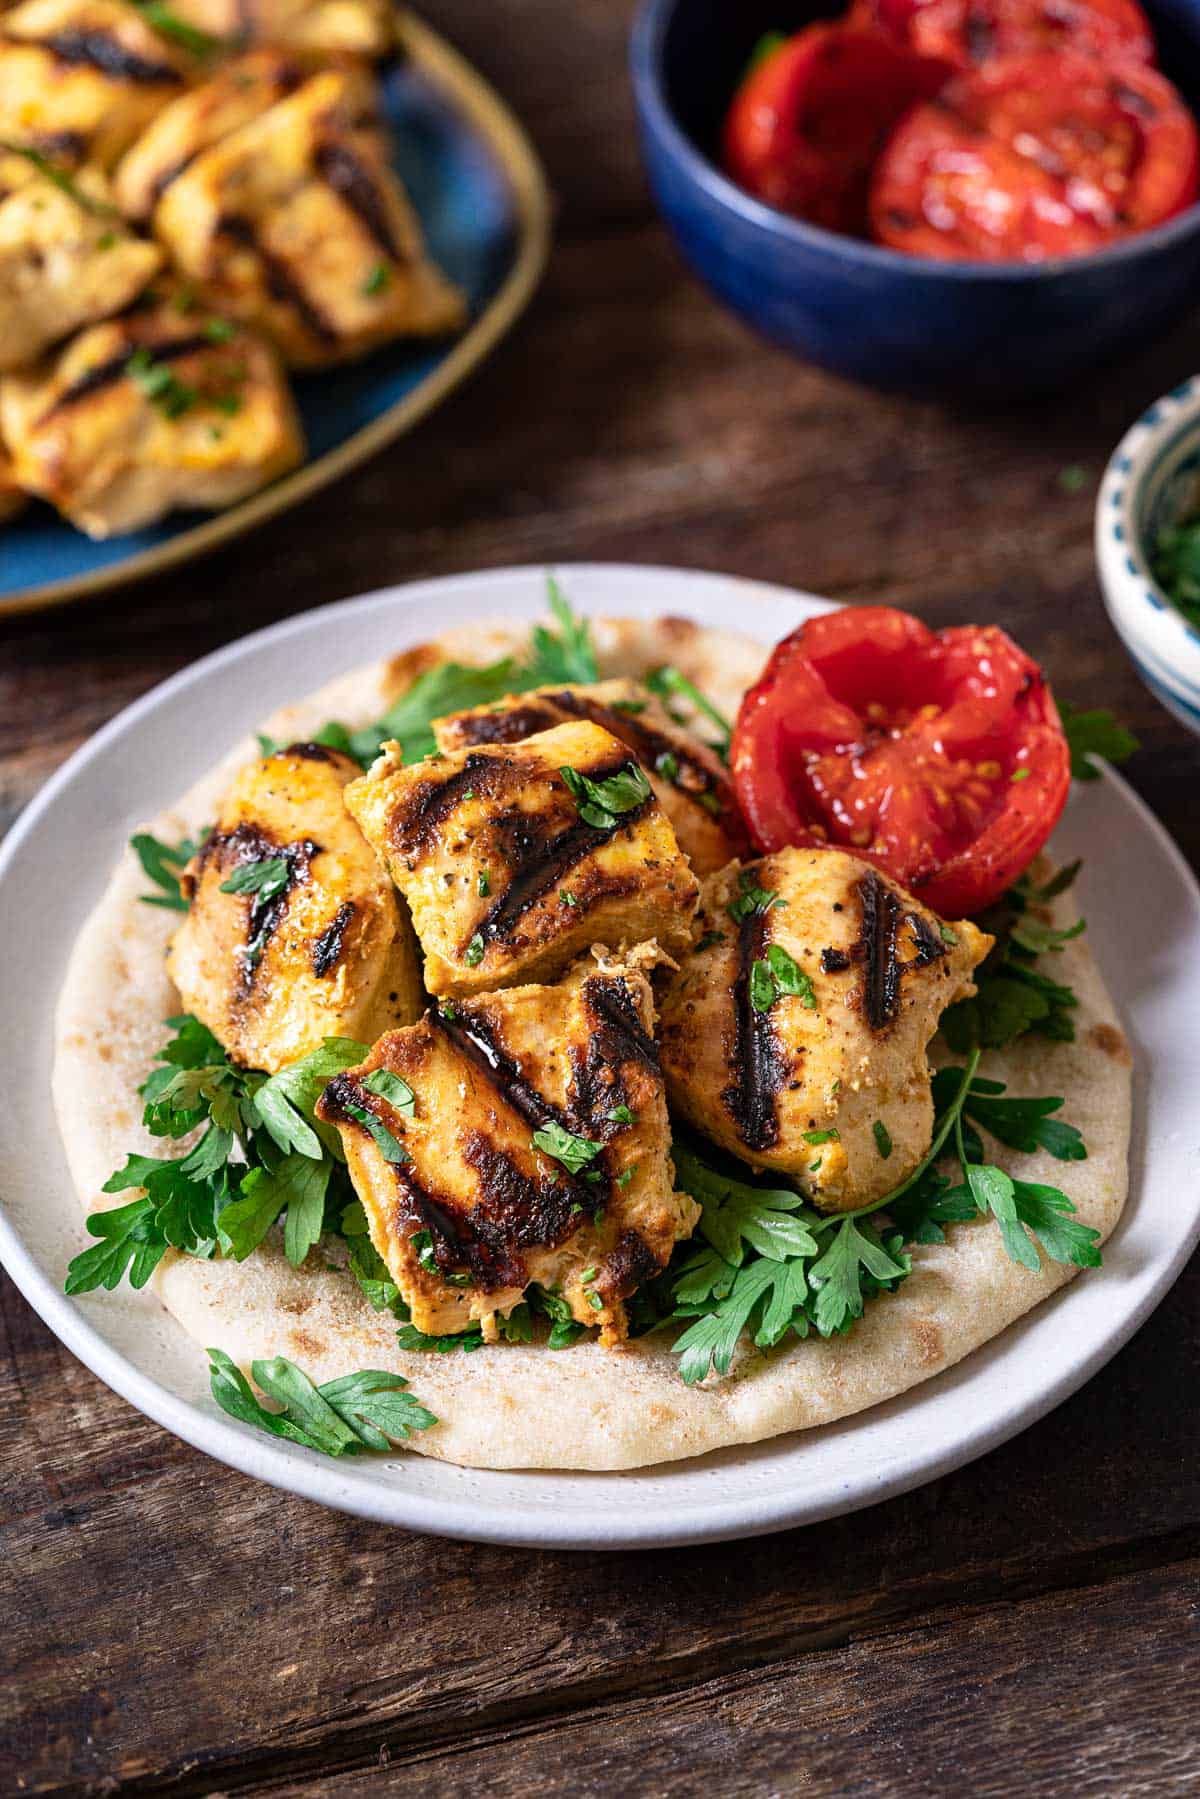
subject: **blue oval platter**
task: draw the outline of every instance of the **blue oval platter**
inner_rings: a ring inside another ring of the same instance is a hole
[[[510,111],[465,60],[431,29],[404,14],[397,26],[400,56],[381,72],[385,111],[393,133],[395,165],[421,220],[432,257],[470,296],[470,323],[461,337],[441,344],[399,343],[381,349],[357,365],[293,378],[310,453],[304,465],[272,486],[219,514],[178,511],[153,527],[100,542],[92,541],[43,504],[35,502],[0,532],[0,615],[52,605],[150,575],[209,550],[314,493],[412,426],[453,390],[492,349],[528,303],[544,267],[549,243],[549,201],[543,172],[528,139]]]

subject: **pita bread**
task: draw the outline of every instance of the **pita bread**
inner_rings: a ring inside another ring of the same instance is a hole
[[[402,1372],[440,1421],[410,1444],[415,1452],[477,1467],[614,1470],[669,1461],[831,1422],[898,1395],[967,1355],[1071,1279],[1075,1270],[1050,1263],[1034,1274],[1008,1260],[995,1225],[982,1221],[950,1226],[945,1244],[914,1249],[914,1272],[896,1293],[873,1302],[847,1338],[811,1338],[765,1355],[744,1344],[729,1376],[689,1390],[666,1343],[655,1336],[609,1352],[590,1340],[565,1350],[511,1344],[448,1356],[401,1352],[391,1317],[372,1311],[353,1280],[314,1251],[303,1270],[293,1270],[278,1247],[266,1246],[242,1264],[169,1255],[153,1279],[164,1306],[200,1345],[219,1345],[245,1367],[254,1359],[285,1354],[319,1382],[369,1366]],[[137,1092],[179,1001],[163,970],[164,947],[177,921],[168,911],[138,903],[147,882],[132,853],[127,850],[73,952],[58,1011],[54,1095],[71,1170],[85,1209],[124,1202],[128,1195],[103,1196],[101,1185],[130,1152],[162,1152],[141,1126]],[[1077,1041],[1067,1045],[1029,1037],[1010,1051],[986,1055],[981,1072],[1007,1082],[1013,1094],[1064,1094],[1064,1116],[1084,1133],[1090,1156],[1072,1165],[1004,1151],[997,1157],[1016,1177],[1065,1186],[1085,1223],[1107,1238],[1118,1221],[1126,1194],[1131,1092],[1131,1057],[1085,939],[1077,939],[1055,958],[1055,972],[1079,994]],[[763,646],[675,618],[651,622],[594,620],[602,674],[639,673],[670,659],[730,713],[762,665]],[[507,622],[474,626],[342,679],[266,721],[265,730],[286,742],[309,736],[330,717],[365,725],[423,670],[447,655],[480,663],[525,643],[525,628]],[[172,841],[205,825],[234,769],[257,752],[250,736],[149,829]],[[1070,899],[1054,901],[1056,923],[1071,921]]]

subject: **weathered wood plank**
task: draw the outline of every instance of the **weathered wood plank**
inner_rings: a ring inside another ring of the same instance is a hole
[[[0,1689],[0,1738],[33,1792],[88,1780],[174,1782],[193,1763],[222,1791],[287,1766],[306,1778],[323,1765],[354,1766],[368,1740],[414,1753],[609,1699],[649,1699],[710,1677],[953,1617],[961,1606],[1007,1604],[1174,1562],[1197,1542],[1193,1417],[1185,1404],[1200,1339],[1200,1269],[1194,1269],[1118,1361],[1059,1412],[976,1466],[866,1514],[760,1542],[643,1556],[541,1555],[419,1539],[337,1516],[258,1487],[176,1444],[96,1384],[8,1291],[9,1371],[0,1393],[0,1454],[21,1472],[0,1533],[0,1558],[14,1576],[3,1651],[15,1677]],[[11,1787],[0,1748],[0,1792]]]
[[[710,1790],[745,1799],[801,1794],[812,1799],[937,1799],[958,1791],[979,1799],[1009,1799],[1013,1793],[1092,1799],[1182,1794],[1195,1791],[1195,1689],[1200,1560],[1164,1572],[1138,1575],[1012,1607],[1005,1602],[959,1608],[948,1619],[735,1673],[714,1666],[708,1678],[664,1700],[595,1707],[543,1728],[504,1729],[443,1755],[400,1752],[383,1736],[369,1765],[338,1779],[330,1767],[316,1780],[268,1779],[254,1792],[343,1799],[403,1793],[409,1799],[484,1788],[496,1799],[522,1799],[529,1793],[587,1799],[628,1792],[682,1799]]]

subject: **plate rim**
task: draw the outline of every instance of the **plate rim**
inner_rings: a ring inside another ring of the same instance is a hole
[[[585,1507],[561,1516],[470,1496],[405,1493],[402,1486],[353,1481],[348,1470],[254,1432],[174,1392],[140,1370],[42,1270],[0,1204],[0,1262],[53,1334],[102,1381],[145,1415],[205,1454],[282,1491],[379,1523],[465,1540],[547,1549],[634,1549],[750,1538],[857,1511],[916,1488],[986,1454],[1047,1414],[1089,1380],[1130,1340],[1173,1285],[1200,1239],[1200,1211],[1156,1268],[1144,1292],[1106,1336],[1033,1396],[1016,1395],[938,1452],[872,1477],[834,1499],[808,1500],[803,1490],[787,1486],[752,1497],[734,1494],[682,1521],[666,1507],[648,1514],[599,1516]],[[79,748],[34,797],[0,847],[0,884],[58,796],[113,740],[136,728],[143,715],[169,703],[177,691],[303,631],[331,633],[348,612],[394,607],[400,615],[436,594],[477,583],[503,585],[544,580],[545,565],[520,565],[393,585],[280,621],[205,655],[140,696]],[[616,591],[666,576],[729,590],[733,585],[774,604],[834,606],[823,597],[773,583],[661,565],[570,563],[556,565],[563,582],[598,579]],[[1153,838],[1199,910],[1200,884],[1179,847],[1136,790],[1105,765],[1101,775]],[[1069,1286],[1026,1315],[1034,1319],[1071,1293]],[[613,1472],[604,1478],[663,1474],[653,1468]],[[553,1470],[499,1470],[504,1476],[562,1474]],[[887,1403],[902,1404],[929,1386],[924,1383]],[[942,1373],[951,1376],[975,1359],[970,1356]],[[723,1454],[751,1453],[761,1445],[743,1445]],[[859,1415],[852,1415],[839,1428],[855,1429]]]
[[[261,491],[170,540],[93,571],[43,583],[0,596],[0,620],[31,614],[147,580],[185,562],[199,559],[306,500],[350,472],[418,424],[474,373],[524,313],[545,271],[551,245],[553,208],[547,175],[530,138],[514,111],[467,58],[440,34],[404,8],[396,20],[397,44],[481,134],[509,184],[516,226],[517,252],[512,266],[497,292],[439,365],[409,393],[342,442]]]

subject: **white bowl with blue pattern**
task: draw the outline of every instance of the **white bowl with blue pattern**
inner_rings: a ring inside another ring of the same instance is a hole
[[[1200,736],[1200,630],[1170,601],[1151,574],[1150,557],[1161,530],[1200,513],[1200,378],[1197,374],[1152,405],[1127,432],[1111,458],[1101,483],[1096,510],[1096,552],[1105,600],[1113,622],[1146,685],[1177,719]]]

